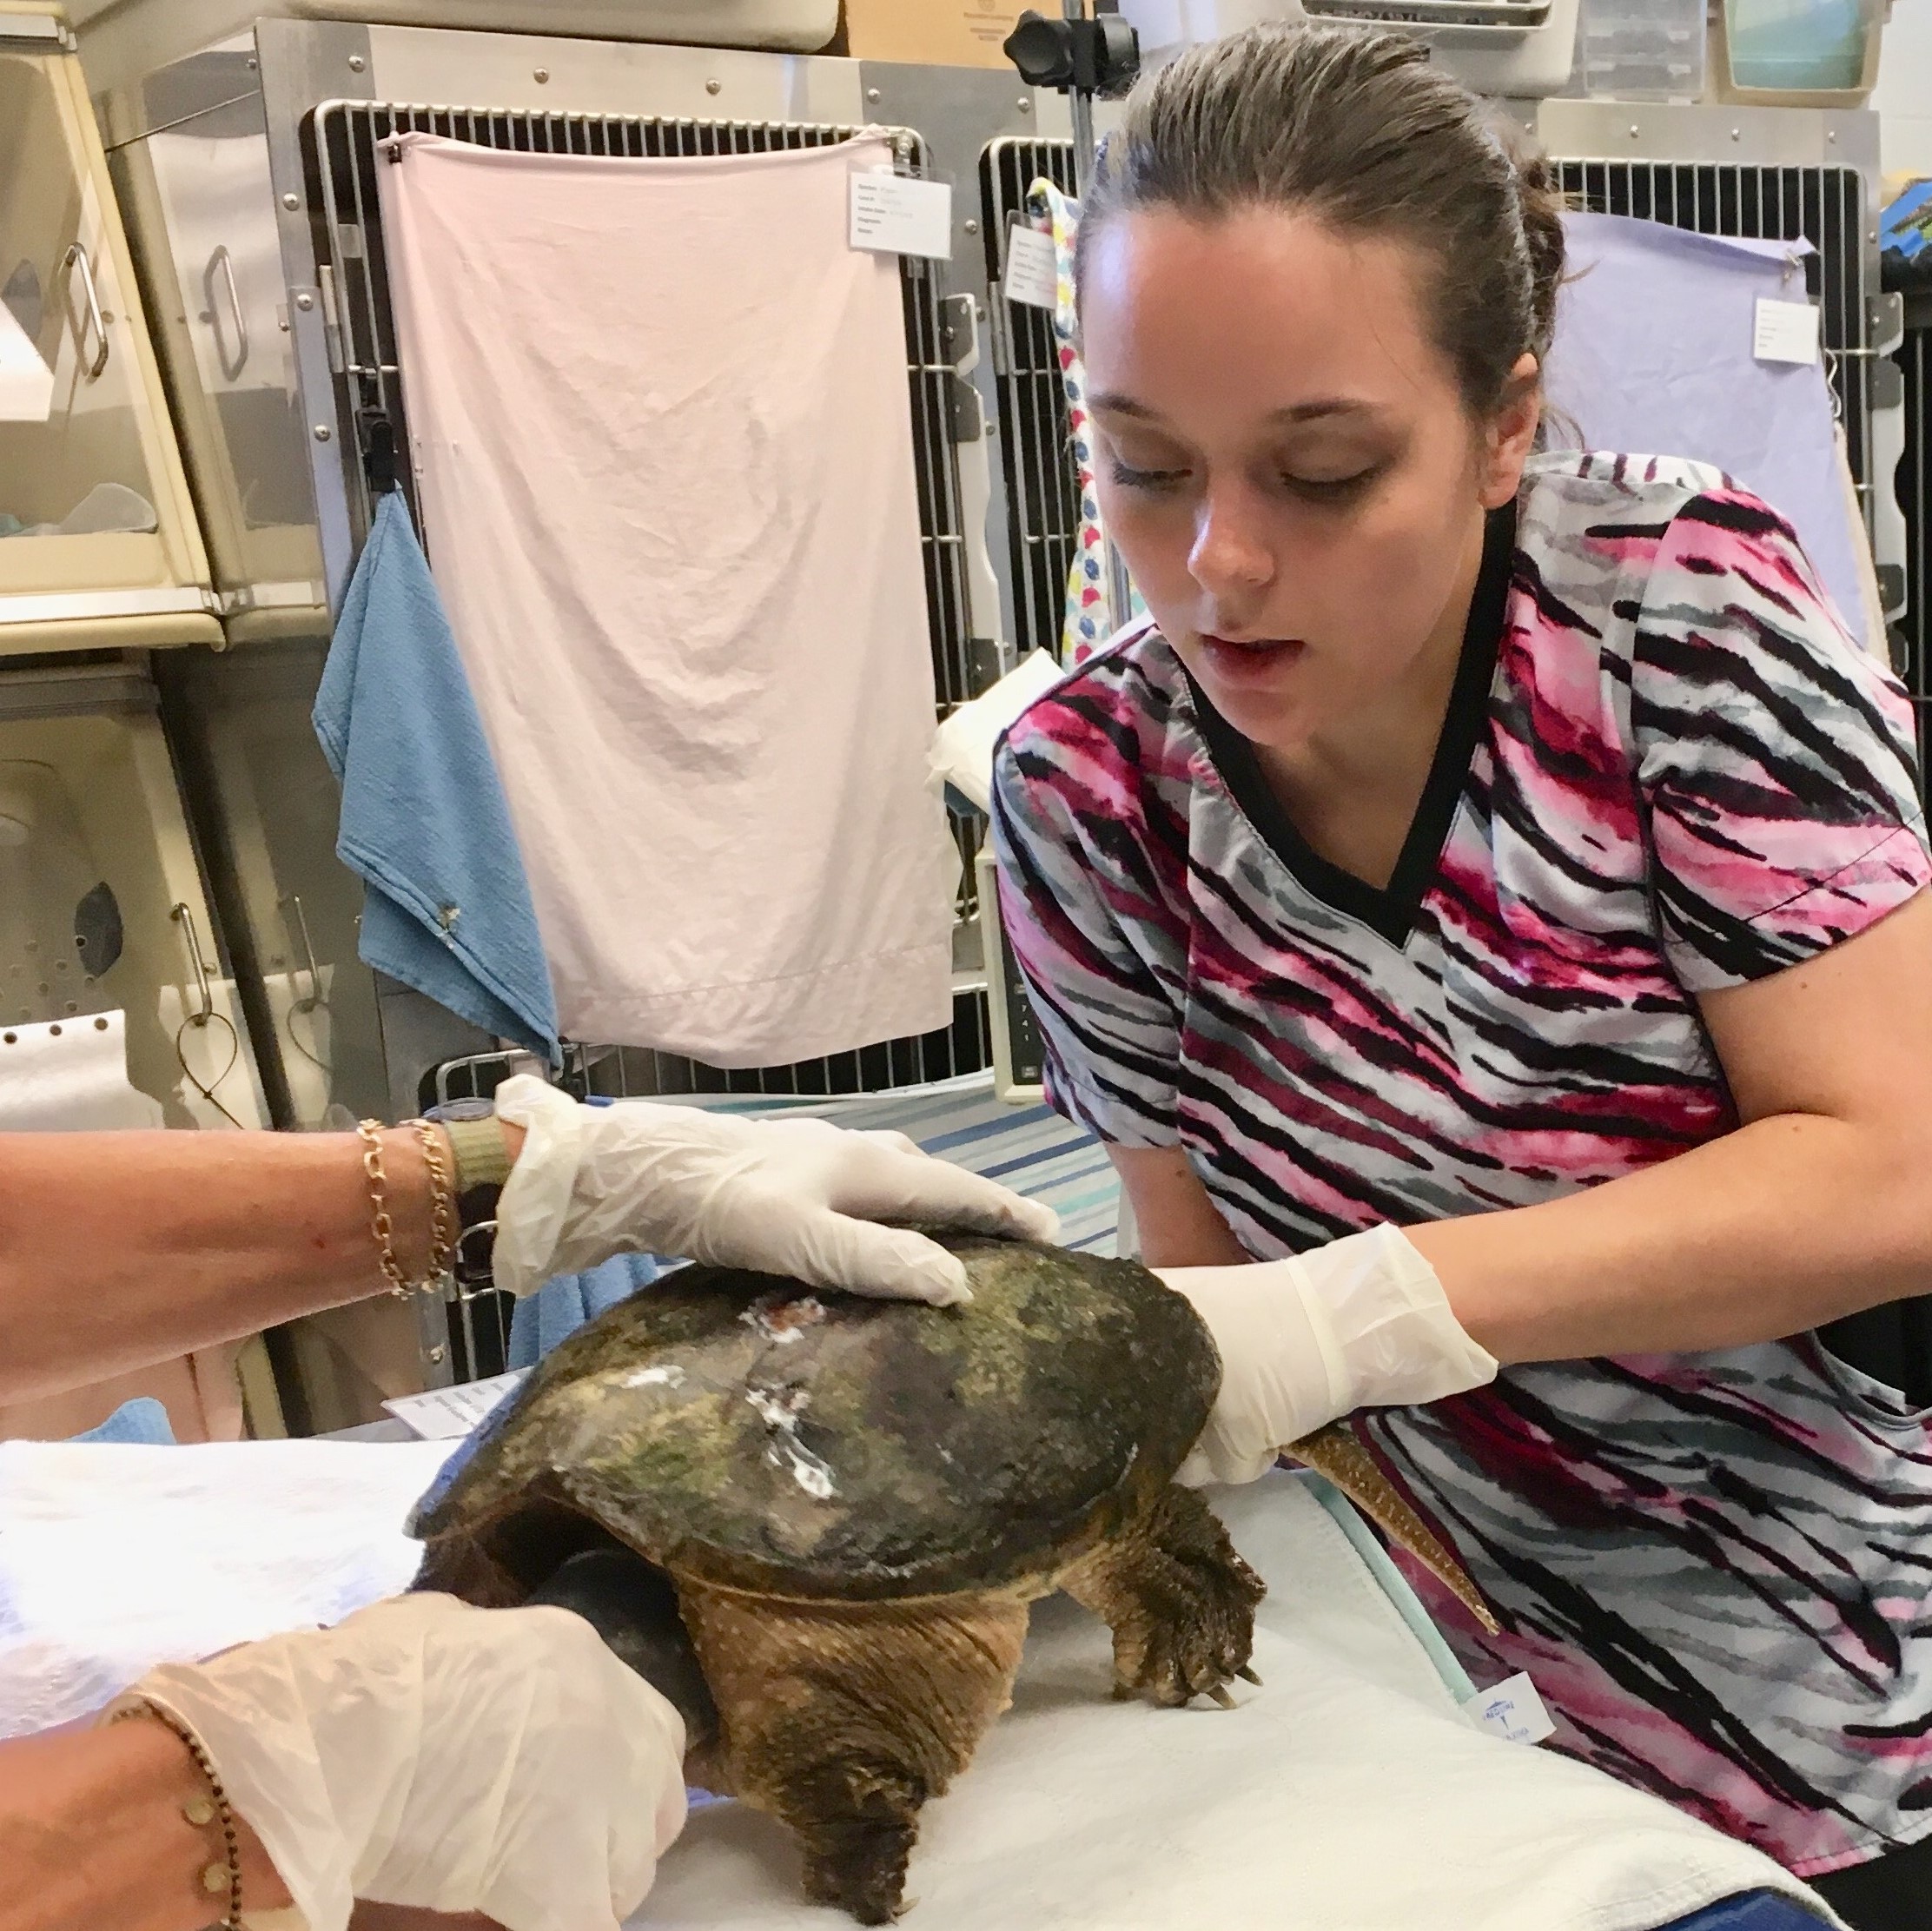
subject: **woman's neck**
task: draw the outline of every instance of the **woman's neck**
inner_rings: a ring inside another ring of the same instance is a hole
[[[1288,748],[1256,744],[1257,759],[1274,794],[1305,842],[1323,858],[1380,889],[1389,883],[1426,785],[1457,677],[1468,617],[1483,559],[1485,524],[1479,519],[1443,614],[1405,675],[1378,699]]]

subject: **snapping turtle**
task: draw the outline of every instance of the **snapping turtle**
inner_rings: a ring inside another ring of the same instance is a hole
[[[804,1852],[806,1894],[874,1925],[896,1916],[922,1804],[944,1789],[1009,1699],[1032,1599],[1062,1587],[1113,1628],[1115,1692],[1181,1705],[1245,1674],[1262,1588],[1202,1499],[1171,1478],[1206,1422],[1221,1377],[1214,1344],[1188,1302],[1138,1265],[1013,1241],[944,1236],[965,1263],[975,1300],[956,1309],[816,1295],[796,1280],[693,1266],[608,1311],[553,1352],[420,1505],[411,1528],[427,1545],[416,1584],[488,1606],[544,1600],[577,1609],[685,1715],[694,1780],[764,1809],[791,1828]]]

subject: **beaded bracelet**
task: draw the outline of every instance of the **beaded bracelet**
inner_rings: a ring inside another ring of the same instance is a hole
[[[219,1822],[226,1857],[209,1862],[198,1874],[202,1889],[211,1895],[227,1890],[228,1911],[222,1921],[222,1931],[243,1931],[239,1841],[234,1814],[223,1784],[205,1747],[191,1729],[163,1706],[142,1697],[115,1711],[109,1720],[116,1723],[134,1717],[150,1716],[171,1731],[185,1747],[208,1786],[208,1795],[192,1798],[181,1808],[184,1821],[199,1829]]]

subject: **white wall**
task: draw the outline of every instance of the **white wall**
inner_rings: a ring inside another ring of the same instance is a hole
[[[1878,83],[1870,103],[1881,115],[1882,168],[1887,174],[1908,173],[1932,176],[1932,0],[1894,0],[1890,22],[1884,34]]]

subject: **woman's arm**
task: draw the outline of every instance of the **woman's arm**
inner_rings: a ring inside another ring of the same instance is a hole
[[[0,1743],[0,1931],[76,1931],[83,1926],[114,1927],[116,1931],[198,1931],[225,1911],[226,1895],[212,1898],[199,1880],[208,1862],[226,1860],[217,1831],[189,1824],[182,1807],[208,1794],[205,1782],[181,1741],[158,1721],[132,1721]],[[289,1895],[253,1831],[238,1818],[243,1898],[249,1911],[285,1908]]]
[[[361,1141],[355,1135],[132,1132],[80,1134],[0,1134],[0,1401],[26,1400],[253,1333],[266,1326],[382,1291]],[[381,1135],[394,1247],[407,1279],[427,1271],[432,1240],[427,1170],[414,1129],[391,1129]],[[514,1154],[521,1131],[507,1128]]]
[[[1248,1258],[1179,1147],[1147,1148],[1110,1145],[1106,1148],[1131,1203],[1139,1239],[1139,1258],[1150,1268],[1240,1264]]]
[[[1503,1361],[1713,1348],[1785,1336],[1889,1299],[1932,1291],[1932,894],[1923,893],[1864,932],[1773,976],[1704,996],[1701,1008],[1743,1123],[1737,1131],[1652,1168],[1545,1205],[1407,1228],[1410,1240],[1436,1269],[1457,1316],[1472,1336]]]
[[[1932,1291],[1932,893],[1922,894],[1863,933],[1803,963],[1750,984],[1704,995],[1701,1008],[1743,1121],[1738,1130],[1654,1167],[1540,1205],[1408,1227],[1407,1238],[1436,1270],[1456,1317],[1472,1338],[1503,1362],[1708,1349],[1783,1337],[1892,1299]],[[1247,1258],[1180,1150],[1109,1149],[1130,1193],[1149,1266],[1214,1266]]]
[[[361,1142],[355,1135],[135,1134],[0,1136],[0,1401],[30,1399],[231,1339],[381,1290]],[[496,1103],[513,1167],[499,1204],[496,1280],[514,1293],[532,1293],[552,1274],[579,1272],[624,1251],[653,1251],[802,1278],[828,1289],[949,1303],[968,1297],[961,1260],[911,1227],[947,1225],[1003,1235],[1051,1240],[1057,1226],[1051,1211],[892,1135],[852,1133],[818,1121],[746,1121],[665,1105],[587,1108],[525,1075],[501,1088]],[[432,1244],[429,1177],[416,1131],[400,1128],[382,1134],[393,1241],[406,1279],[427,1273]]]

